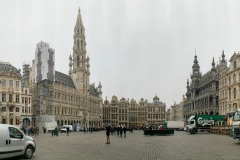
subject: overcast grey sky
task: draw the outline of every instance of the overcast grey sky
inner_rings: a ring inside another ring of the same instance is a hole
[[[103,98],[108,97],[109,100],[114,94],[119,98],[133,98],[138,101],[142,98],[147,99],[151,102],[154,96],[157,95],[161,101],[166,103],[168,108],[176,101],[177,103],[181,101],[182,95],[186,93],[186,82],[190,77],[196,48],[201,72],[205,73],[210,70],[213,57],[218,61],[224,48],[226,57],[229,60],[234,51],[240,51],[240,1],[234,0],[145,0],[0,0],[0,18],[1,22],[0,31],[0,61],[4,61],[9,62],[16,67],[22,69],[22,63],[30,63],[34,57],[36,43],[43,41],[49,43],[50,47],[55,49],[56,70],[68,74],[68,59],[73,47],[73,32],[78,12],[78,7],[80,7],[82,17],[86,32],[87,52],[90,58],[91,83],[101,81],[103,88]]]

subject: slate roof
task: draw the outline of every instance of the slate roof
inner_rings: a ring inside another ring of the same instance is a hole
[[[55,81],[62,84],[69,86],[73,88],[75,88],[75,86],[70,76],[57,71],[55,71]]]
[[[97,96],[98,96],[98,93],[96,88],[92,85],[89,86],[89,91],[90,95]]]

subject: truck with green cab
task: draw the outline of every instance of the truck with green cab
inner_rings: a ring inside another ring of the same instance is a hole
[[[199,132],[200,131],[209,131],[210,133],[210,128],[214,123],[219,122],[224,122],[225,120],[225,116],[223,115],[192,115],[188,120],[186,128],[186,131],[190,132],[190,134],[195,134]]]

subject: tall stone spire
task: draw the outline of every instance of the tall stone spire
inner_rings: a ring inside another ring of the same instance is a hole
[[[222,52],[222,58],[221,62],[225,63],[226,62],[225,58],[224,49]]]
[[[77,30],[78,29],[84,29],[84,28],[81,15],[80,8],[79,6],[78,12],[77,21],[76,20],[75,31],[76,34]]]
[[[200,67],[198,63],[197,56],[195,53],[194,59],[194,63],[192,67],[192,74],[191,79],[196,78],[200,78],[201,76],[200,71]]]
[[[215,61],[213,56],[212,65],[212,69],[210,70],[215,71],[216,71],[215,65]]]
[[[214,58],[213,56],[212,64],[212,68],[215,68],[215,63]]]
[[[98,94],[99,98],[102,98],[102,86],[100,81],[99,80],[99,84],[97,88],[98,88]]]
[[[73,40],[74,38],[73,52],[72,63],[73,61],[72,68],[72,69],[69,74],[70,74],[75,85],[76,89],[80,90],[80,93],[87,94],[87,93],[89,89],[90,70],[89,69],[90,65],[89,63],[89,59],[86,54],[86,48],[85,33],[85,29],[83,24],[81,15],[80,10],[80,8],[79,7],[78,14],[76,24],[74,29],[74,33]]]
[[[197,56],[196,54],[194,57],[194,65],[192,66],[193,70],[195,68],[200,68],[198,63]]]

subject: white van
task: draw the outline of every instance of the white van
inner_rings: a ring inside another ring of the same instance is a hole
[[[61,133],[66,132],[67,132],[67,128],[69,127],[69,131],[72,132],[73,130],[73,126],[71,125],[63,125],[61,129]]]
[[[0,124],[0,159],[13,157],[18,156],[23,156],[28,159],[32,158],[34,151],[35,153],[36,148],[36,144],[33,140],[33,138],[25,135],[21,130],[16,127],[12,125],[6,124]]]

